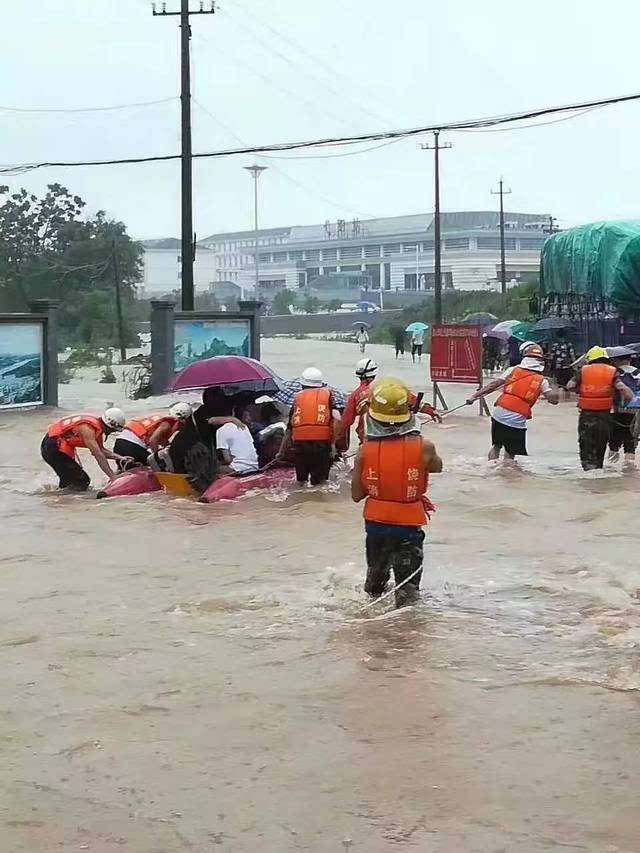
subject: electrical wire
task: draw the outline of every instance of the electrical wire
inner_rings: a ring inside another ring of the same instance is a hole
[[[0,106],[0,112],[27,113],[87,113],[113,111],[157,105],[171,102],[179,100],[178,96],[173,96],[162,99],[109,106],[97,107],[73,108],[26,108],[6,106]]]
[[[288,44],[296,50],[303,56],[315,63],[327,73],[335,78],[338,82],[343,81],[352,86],[353,81],[345,75],[335,70],[334,68],[289,35],[276,28],[271,22],[259,16],[253,9],[249,10],[239,0],[235,0],[235,5],[243,10],[245,14],[250,15],[251,19],[255,20],[277,37]],[[381,115],[373,113],[372,115],[388,124],[389,119]],[[370,97],[372,93],[368,92],[360,83],[359,88]],[[361,105],[349,98],[350,102],[361,108]]]
[[[640,100],[640,92],[628,95],[611,97],[588,102],[540,108],[523,112],[480,118],[438,123],[414,128],[370,133],[352,136],[333,137],[224,149],[193,154],[194,159],[234,156],[241,154],[257,154],[322,147],[343,146],[373,141],[408,138],[438,131],[457,131],[498,126],[550,115],[580,111]],[[41,168],[63,167],[68,168],[104,165],[123,165],[156,162],[166,162],[182,159],[178,154],[126,158],[74,161],[44,161],[35,163],[4,165],[0,170],[0,174],[19,174]]]

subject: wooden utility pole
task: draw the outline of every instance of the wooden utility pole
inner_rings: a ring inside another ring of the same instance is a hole
[[[120,356],[121,363],[126,362],[126,352],[123,317],[122,311],[121,288],[121,284],[119,262],[117,248],[117,240],[114,238],[112,242],[112,258],[115,290],[116,294],[116,305],[118,329]]]
[[[504,297],[507,289],[506,270],[505,243],[504,194],[511,194],[511,189],[505,191],[502,176],[499,181],[499,191],[491,191],[491,195],[500,195],[500,242],[501,264],[501,293]]]
[[[439,144],[439,130],[434,130],[434,145],[424,144],[420,147],[424,150],[434,150],[434,156],[434,272],[434,321],[436,326],[442,323],[442,287],[441,264],[441,233],[440,208],[439,152],[443,148],[452,148],[450,143]]]
[[[157,10],[157,3],[152,3],[152,12],[154,16],[180,16],[181,40],[181,138],[182,142],[181,161],[181,193],[182,197],[181,214],[181,277],[182,311],[194,311],[194,267],[195,251],[193,227],[192,147],[191,115],[190,52],[190,44],[191,32],[189,19],[191,15],[215,14],[215,6],[212,1],[209,9],[205,10],[201,0],[199,10],[190,11],[189,0],[181,0],[181,11],[167,12],[166,3],[162,2],[160,11]]]

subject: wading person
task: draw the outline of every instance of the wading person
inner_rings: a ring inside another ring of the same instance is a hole
[[[116,439],[114,445],[114,453],[132,458],[138,464],[147,465],[149,454],[157,452],[168,445],[181,426],[192,414],[191,406],[186,403],[175,403],[168,412],[154,414],[132,420],[127,423]]]
[[[620,399],[630,403],[634,398],[634,394],[623,382],[616,367],[609,363],[607,351],[603,347],[594,346],[586,354],[587,364],[582,367],[578,378],[570,381],[567,385],[567,390],[575,390],[579,393],[578,407],[580,411],[578,423],[578,434],[580,458],[582,466],[585,471],[604,468],[605,455],[611,432],[611,414],[615,401],[616,392],[620,394]]]
[[[364,441],[365,431],[365,415],[362,410],[361,403],[368,398],[370,387],[376,377],[378,366],[376,362],[371,359],[363,358],[356,364],[355,375],[360,379],[360,385],[349,397],[343,413],[340,428],[340,436],[343,440],[346,449],[349,443],[349,432],[353,424],[357,421],[356,432],[360,443]]]
[[[364,516],[365,521],[367,573],[365,591],[374,598],[382,595],[392,572],[396,586],[403,584],[395,593],[396,606],[400,607],[415,601],[418,596],[423,558],[424,527],[434,507],[426,496],[429,474],[442,471],[442,463],[433,443],[421,436],[420,429],[410,408],[410,391],[402,381],[391,378],[383,378],[372,385],[367,421],[367,436],[355,459],[351,491],[353,501],[359,502],[365,499]]]
[[[257,451],[251,431],[252,424],[249,406],[241,407],[234,409],[234,415],[245,427],[239,427],[233,422],[226,423],[218,428],[216,434],[216,445],[218,457],[218,476],[232,475],[236,476],[256,472],[259,467]]]
[[[416,331],[412,333],[411,349],[412,359],[415,364],[416,356],[418,357],[418,362],[421,363],[422,354],[424,342],[424,331]]]
[[[325,385],[321,371],[314,367],[309,367],[303,373],[300,379],[302,390],[295,395],[286,435],[279,453],[279,457],[284,456],[292,442],[297,481],[301,485],[310,481],[313,486],[323,483],[328,479],[331,466],[335,457],[334,439],[339,429],[340,414],[335,405],[331,389]]]
[[[635,409],[626,409],[627,404],[616,391],[615,407],[611,419],[611,426],[609,440],[609,461],[614,463],[618,461],[620,449],[623,448],[625,467],[632,467],[635,463],[635,456],[638,440],[632,432],[632,426],[637,413]],[[636,368],[631,364],[631,356],[634,355],[633,351],[627,349],[626,354],[616,355],[617,349],[621,352],[627,348],[621,347],[608,350],[612,364],[619,370],[619,377],[635,396],[640,390],[640,379],[637,374]]]
[[[101,416],[90,414],[79,414],[63,418],[49,426],[41,445],[41,453],[43,460],[59,475],[59,488],[68,488],[75,491],[86,491],[90,484],[90,478],[78,461],[77,449],[88,449],[103,472],[112,480],[117,476],[109,464],[109,459],[123,464],[131,461],[130,457],[120,455],[105,448],[104,443],[105,438],[123,429],[125,422],[124,413],[118,408],[107,408]]]
[[[396,360],[400,354],[404,357],[405,351],[405,344],[406,334],[405,329],[401,327],[396,327],[394,334],[395,356]]]
[[[467,405],[502,388],[503,392],[496,402],[492,413],[491,432],[492,446],[488,456],[489,460],[498,460],[503,449],[506,460],[514,460],[517,455],[527,455],[526,442],[527,421],[532,418],[532,408],[541,396],[554,405],[559,401],[559,393],[552,389],[548,381],[543,375],[545,365],[543,349],[537,344],[527,341],[521,348],[522,360],[520,364],[505,371],[502,375],[474,393],[467,401]]]
[[[357,334],[356,339],[359,346],[360,352],[364,354],[366,346],[369,341],[369,337],[367,332],[364,326],[360,326],[360,328]]]

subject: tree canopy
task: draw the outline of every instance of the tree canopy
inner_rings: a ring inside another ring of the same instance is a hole
[[[86,202],[59,184],[49,184],[45,195],[40,198],[24,189],[11,193],[7,186],[0,186],[0,311],[25,311],[31,299],[50,298],[60,301],[60,330],[62,343],[96,346],[114,345],[118,340],[114,272],[114,249],[117,254],[121,285],[126,344],[135,343],[134,312],[135,285],[142,280],[142,247],[128,236],[125,224],[108,218],[103,210],[90,217],[85,216]]]

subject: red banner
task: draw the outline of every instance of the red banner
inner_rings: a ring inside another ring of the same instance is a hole
[[[483,330],[481,326],[457,324],[435,325],[432,330],[430,367],[431,381],[440,382],[479,384],[482,380],[482,350]]]

